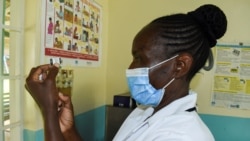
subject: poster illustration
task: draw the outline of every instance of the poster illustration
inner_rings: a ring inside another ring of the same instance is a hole
[[[44,37],[44,49],[43,51],[46,58],[54,57],[58,57],[62,58],[62,65],[69,65],[82,66],[89,65],[94,66],[100,62],[101,47],[100,42],[101,35],[100,30],[101,21],[100,20],[101,10],[100,6],[91,0],[46,0],[45,6],[44,17]]]
[[[250,109],[250,46],[232,45],[217,45],[216,48],[216,55],[215,70],[213,88],[212,105],[222,107],[228,108],[245,109]]]

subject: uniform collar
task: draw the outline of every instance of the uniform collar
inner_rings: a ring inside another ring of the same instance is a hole
[[[178,113],[182,112],[186,112],[186,110],[196,107],[197,93],[193,92],[194,91],[189,91],[189,94],[185,96],[174,101],[165,107],[164,107],[157,112],[153,115],[152,116],[153,112],[151,113],[152,117],[148,118],[149,121],[152,121],[159,120],[159,117],[165,117]],[[154,109],[151,107],[149,107],[145,110],[148,111],[154,111],[150,109]]]

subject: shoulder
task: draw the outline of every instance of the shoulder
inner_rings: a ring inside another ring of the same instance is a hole
[[[153,140],[166,140],[173,139],[183,141],[214,141],[213,135],[212,135],[210,131],[200,118],[196,112],[182,112],[167,117],[157,121],[156,122],[154,126],[151,126],[151,135],[145,138],[150,138]]]

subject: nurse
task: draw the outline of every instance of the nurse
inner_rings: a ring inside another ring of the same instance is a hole
[[[214,137],[206,126],[199,117],[195,109],[197,94],[189,90],[190,81],[193,77],[205,64],[210,52],[210,49],[216,45],[216,40],[222,37],[226,31],[227,25],[227,20],[225,15],[221,9],[214,5],[204,5],[186,14],[175,14],[161,17],[154,20],[147,25],[135,36],[132,47],[133,60],[126,72],[129,88],[132,96],[139,105],[127,118],[115,136],[114,141],[166,141],[170,140],[187,141],[214,141]],[[45,140],[48,141],[82,141],[74,125],[73,108],[70,97],[65,96],[56,90],[55,79],[58,72],[58,67],[49,65],[43,65],[32,69],[26,80],[26,88],[39,106],[41,110],[44,120]],[[38,79],[42,73],[43,80]]]

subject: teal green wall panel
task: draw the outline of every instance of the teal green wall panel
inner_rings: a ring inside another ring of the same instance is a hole
[[[81,136],[87,141],[104,141],[105,127],[105,106],[101,106],[96,109],[76,116],[75,120],[76,124],[76,126]]]
[[[102,106],[82,114],[76,116],[75,119],[76,126],[81,136],[84,137],[85,141],[104,141],[105,127],[105,106]],[[23,133],[24,141],[44,141],[44,131],[43,129],[35,131],[26,129],[24,129]]]
[[[30,130],[26,129],[24,129],[23,133],[24,141],[44,141],[44,131],[42,129],[37,131]]]
[[[234,117],[222,116],[210,115],[200,114],[200,116],[202,119],[206,124],[211,131],[214,136],[216,141],[250,141],[250,118],[244,118]]]

